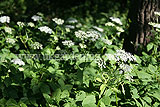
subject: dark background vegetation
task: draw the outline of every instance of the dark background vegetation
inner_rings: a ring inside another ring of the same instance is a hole
[[[46,16],[56,16],[65,18],[70,16],[83,17],[81,18],[88,16],[86,15],[91,15],[96,18],[100,17],[100,14],[98,14],[102,12],[107,13],[111,13],[114,11],[118,11],[121,13],[125,13],[129,6],[129,2],[126,0],[0,0],[0,10],[4,11],[6,14],[11,16],[12,20],[16,20],[15,21],[27,19],[27,17],[30,17],[38,12],[40,12],[44,14]]]

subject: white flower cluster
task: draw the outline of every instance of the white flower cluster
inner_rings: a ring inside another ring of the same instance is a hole
[[[66,41],[62,41],[62,44],[66,46],[70,47],[74,45],[74,44],[75,43],[70,40],[64,40]]]
[[[20,59],[14,59],[10,61],[13,62],[13,63],[21,66],[21,65],[25,65],[25,63]]]
[[[97,62],[99,69],[100,67],[102,71],[103,68],[106,68],[106,62],[101,58],[100,58],[96,60],[96,64]]]
[[[12,29],[9,27],[4,27],[5,32],[9,34],[12,34]]]
[[[6,42],[12,44],[14,44],[16,42],[15,39],[10,38],[6,38]]]
[[[35,26],[34,23],[30,22],[27,24],[27,25],[31,27],[34,27]]]
[[[42,17],[35,15],[34,15],[30,18],[34,21],[42,21]]]
[[[109,40],[103,38],[101,39],[105,44],[110,45],[113,43],[111,42],[113,41]]]
[[[148,24],[156,28],[160,28],[160,24],[151,22],[148,23]]]
[[[104,30],[102,28],[95,26],[92,27],[100,32],[104,32]]]
[[[77,23],[78,21],[78,20],[74,18],[71,18],[67,19],[67,22],[71,24]]]
[[[114,60],[112,61],[116,61],[116,59],[114,55],[112,54],[105,54],[104,57],[104,59],[107,59],[111,61]]]
[[[79,30],[75,32],[76,37],[81,39],[82,40],[86,40],[88,37],[86,33],[83,31]]]
[[[114,54],[116,59],[116,61],[121,61],[125,62],[130,61],[136,61],[136,58],[130,53],[126,52],[123,50],[116,50],[116,53]]]
[[[124,29],[120,27],[116,26],[116,29],[120,32],[124,32]]]
[[[53,30],[52,32],[52,29],[47,26],[43,26],[38,28],[41,32],[49,33],[47,34],[52,34]]]
[[[129,74],[133,69],[133,67],[127,64],[121,64],[119,65],[120,69],[119,74],[123,74],[124,72],[124,77],[130,81],[134,81],[133,78],[134,77],[130,74]]]
[[[65,28],[75,29],[75,26],[71,25],[65,25]]]
[[[36,42],[32,44],[31,43],[31,47],[34,49],[43,49],[42,43],[41,45],[39,42]]]
[[[122,63],[122,64],[119,65],[119,66],[121,70],[120,69],[120,73],[121,75],[124,71],[124,73],[131,72],[133,68],[133,67],[127,64]]]
[[[55,18],[53,19],[52,19],[56,24],[61,25],[64,23],[64,20],[56,18]]]
[[[155,15],[160,16],[160,12],[154,12]]]
[[[90,41],[95,41],[101,37],[101,34],[98,32],[94,30],[90,30],[92,31],[87,31],[87,36],[92,40]]]
[[[119,18],[111,17],[110,18],[111,20],[116,23],[122,25],[122,23],[120,19]]]
[[[24,22],[22,22],[18,21],[17,24],[20,28],[21,27],[25,26]]]
[[[10,17],[8,16],[1,16],[0,18],[0,22],[3,23],[10,23]]]
[[[76,37],[82,39],[80,40],[85,40],[90,39],[91,41],[95,41],[101,37],[100,33],[96,32],[98,31],[93,30],[85,32],[80,30],[75,32]]]
[[[105,22],[105,26],[111,26],[111,27],[115,26],[115,24],[111,22],[107,22],[106,24]]]
[[[79,43],[79,46],[82,48],[87,48],[87,46],[85,44]]]

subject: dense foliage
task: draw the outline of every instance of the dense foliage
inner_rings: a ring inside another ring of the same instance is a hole
[[[101,13],[99,18],[95,18],[89,14],[84,18],[75,16],[64,18],[49,17],[40,12],[30,17],[29,15],[26,19],[30,21],[14,21],[5,13],[1,12],[0,23],[0,99],[0,107],[72,107],[108,107],[112,106],[133,107],[137,106],[140,107],[156,107],[160,106],[160,62],[160,53],[158,50],[160,43],[159,37],[160,33],[160,24],[151,22],[150,24],[153,28],[153,32],[155,36],[147,46],[141,56],[133,55],[130,53],[126,52],[122,49],[123,41],[123,34],[127,32],[128,25],[126,15],[117,11],[111,15],[111,12],[107,13]],[[156,13],[158,17],[160,13]]]

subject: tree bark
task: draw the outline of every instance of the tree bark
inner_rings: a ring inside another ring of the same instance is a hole
[[[159,7],[158,9],[160,0],[131,0],[131,2],[128,17],[130,21],[129,33],[130,34],[126,36],[124,41],[123,48],[127,51],[133,53],[140,54],[142,50],[142,47],[146,46],[149,41],[150,41],[149,37],[153,37],[152,33],[151,32],[151,26],[147,23],[151,22],[155,22],[156,20],[156,18],[154,14],[155,11],[158,11]]]

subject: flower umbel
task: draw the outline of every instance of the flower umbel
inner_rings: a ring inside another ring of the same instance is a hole
[[[3,23],[10,23],[10,17],[8,16],[3,16],[1,17],[0,18],[0,22]]]
[[[19,66],[24,65],[26,64],[20,59],[14,59],[10,61],[17,65],[21,65]]]
[[[47,26],[43,26],[38,28],[41,32],[49,33],[47,34],[52,34],[53,30],[52,32],[52,29]]]

